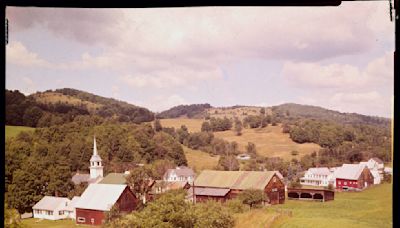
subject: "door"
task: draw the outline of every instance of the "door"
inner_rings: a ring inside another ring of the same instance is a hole
[[[279,192],[277,191],[273,192],[272,191],[269,195],[270,203],[272,205],[279,204]]]

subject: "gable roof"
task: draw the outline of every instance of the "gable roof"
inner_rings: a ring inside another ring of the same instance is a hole
[[[82,194],[80,199],[77,203],[75,207],[77,208],[97,210],[104,211],[109,211],[119,198],[127,186],[128,185],[110,184],[90,184],[87,188]]]
[[[77,173],[71,178],[73,179],[71,179],[73,183],[77,185],[83,182],[88,182],[90,178],[90,174],[85,174]]]
[[[330,172],[329,168],[325,167],[319,167],[317,168],[309,168],[308,171],[310,173],[318,175],[329,175],[331,174],[331,170]]]
[[[256,189],[264,189],[271,179],[276,172],[274,171],[221,171],[209,170],[205,170],[195,179],[195,186],[212,187],[217,188],[221,188],[238,189],[240,190],[253,188]]]
[[[32,209],[48,210],[53,211],[61,206],[65,206],[66,207],[70,201],[68,198],[64,197],[45,196],[42,199],[32,207]]]
[[[192,169],[185,166],[181,166],[175,169],[168,169],[164,175],[164,178],[168,177],[170,174],[175,173],[176,173],[177,176],[181,176],[188,177],[196,175]]]
[[[80,198],[79,196],[74,196],[68,205],[65,209],[65,210],[70,211],[74,211],[74,209],[76,205]]]
[[[370,158],[375,161],[379,164],[383,164],[383,161],[380,159],[376,157],[372,157],[374,158]]]
[[[367,168],[365,165],[361,164],[343,164],[341,168],[340,166],[335,172],[335,176],[336,178],[353,180],[357,180],[360,176],[365,167],[366,168]]]
[[[224,196],[229,193],[230,189],[228,188],[218,188],[200,187],[195,187],[195,195],[212,196]],[[188,191],[188,192],[193,193],[193,189],[191,187]]]
[[[126,184],[126,175],[123,173],[110,173],[100,181],[99,184]]]

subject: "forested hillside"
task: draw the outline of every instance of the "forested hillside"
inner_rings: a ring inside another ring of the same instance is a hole
[[[157,118],[162,118],[160,119],[169,118],[177,118],[181,117],[194,118],[204,118],[205,116],[205,111],[210,108],[212,108],[213,107],[209,104],[194,104],[190,105],[182,105],[176,106],[168,110],[162,112],[157,115]]]
[[[38,128],[33,132],[22,132],[15,137],[7,139],[5,151],[6,162],[5,179],[6,201],[11,207],[16,208],[20,212],[30,211],[32,206],[45,195],[51,195],[66,196],[75,190],[70,180],[75,171],[88,172],[89,161],[93,150],[93,137],[95,134],[97,141],[97,147],[99,154],[103,160],[105,175],[109,172],[125,172],[120,168],[127,165],[131,168],[138,163],[153,163],[158,160],[163,160],[174,165],[186,165],[187,161],[181,144],[166,132],[155,132],[151,125],[147,123],[138,124],[128,123],[113,123],[100,117],[78,116],[73,122],[45,128]]]
[[[390,119],[379,117],[368,116],[355,113],[343,113],[315,106],[295,104],[293,103],[289,103],[270,107],[276,116],[289,119],[302,118],[314,119],[319,120],[328,120],[334,122],[338,124],[363,124],[379,126],[386,127],[390,127]]]
[[[17,91],[6,90],[6,125],[37,127],[46,127],[71,122],[77,117],[86,115],[97,116],[122,122],[127,122],[138,123],[150,121],[154,119],[154,114],[147,109],[110,98],[106,98],[85,92],[73,89],[61,89],[53,91],[40,92],[27,96]]]

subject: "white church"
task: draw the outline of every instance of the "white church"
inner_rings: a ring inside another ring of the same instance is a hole
[[[96,142],[96,138],[94,136],[94,141],[93,154],[90,160],[90,165],[89,170],[90,168],[90,172],[89,174],[85,173],[81,173],[77,172],[72,178],[72,182],[76,185],[78,185],[82,183],[88,183],[88,184],[92,183],[96,183],[100,182],[103,178],[103,171],[102,160],[100,156],[98,154]]]
[[[69,218],[75,219],[75,206],[81,197],[75,196],[71,201],[66,197],[62,197],[44,196],[40,201],[33,206],[33,217],[36,218],[54,220]],[[72,181],[76,184],[87,182],[88,184],[100,182],[103,178],[103,171],[102,160],[97,151],[96,140],[94,137],[93,155],[91,156],[89,170],[90,168],[90,174],[83,174],[77,173],[72,177]]]

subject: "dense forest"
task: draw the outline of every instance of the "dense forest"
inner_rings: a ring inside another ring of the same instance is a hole
[[[157,118],[163,119],[168,118],[189,117],[187,118],[204,118],[205,109],[211,108],[213,107],[209,104],[194,104],[190,105],[182,105],[176,106],[168,110],[162,112],[157,115]]]
[[[60,89],[53,92],[51,90],[41,93],[40,92],[27,96],[17,91],[6,90],[6,125],[40,127],[47,127],[57,125],[74,121],[76,117],[84,115],[96,115],[108,119],[115,119],[121,122],[125,122],[138,123],[152,121],[155,115],[150,111],[144,108],[135,106],[124,102],[102,97],[78,90],[70,89]]]
[[[72,122],[46,128],[38,128],[33,132],[21,132],[17,137],[8,139],[6,143],[6,169],[5,173],[6,201],[10,207],[15,208],[21,213],[29,210],[44,195],[50,195],[67,196],[74,187],[70,181],[73,174],[79,170],[88,173],[88,162],[93,152],[93,136],[96,135],[99,154],[103,160],[105,174],[116,171],[126,163],[132,164],[141,163],[152,163],[158,160],[167,160],[172,162],[176,165],[186,165],[187,163],[181,144],[166,132],[155,132],[151,125],[147,123],[140,124],[122,123],[94,116],[80,116]]]

